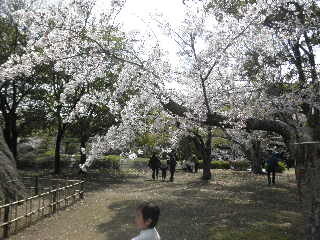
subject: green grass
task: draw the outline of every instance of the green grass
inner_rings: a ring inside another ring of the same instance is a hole
[[[230,197],[224,197],[224,204],[215,204],[217,209],[215,214],[220,219],[209,228],[209,240],[299,240],[304,239],[303,234],[304,225],[301,208],[297,200],[296,191],[293,181],[289,182],[288,173],[281,175],[280,180],[275,186],[267,186],[265,176],[254,176],[246,182],[239,178],[242,174],[245,178],[246,173],[241,173],[237,174],[233,172],[225,179],[223,185],[230,185],[223,190],[230,193]],[[231,175],[234,180],[230,181]],[[291,180],[293,179],[292,172],[291,175]]]

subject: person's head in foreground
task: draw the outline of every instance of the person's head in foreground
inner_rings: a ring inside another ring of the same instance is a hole
[[[138,229],[141,230],[140,234],[136,237],[131,240],[160,240],[160,237],[155,227],[158,221],[160,213],[160,211],[159,207],[152,203],[148,202],[144,202],[137,207],[136,211],[135,222]]]
[[[138,228],[138,229],[143,230],[150,228],[154,228],[156,225],[158,221],[160,213],[160,211],[159,207],[153,204],[154,203],[144,202],[137,207],[136,213],[135,222]]]

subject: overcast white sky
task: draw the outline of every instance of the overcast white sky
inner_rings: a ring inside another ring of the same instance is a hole
[[[146,24],[144,22],[148,21],[150,14],[159,13],[163,13],[167,18],[171,22],[175,22],[183,20],[183,7],[182,0],[127,0],[125,6],[120,15],[119,18],[123,23],[126,30],[139,30],[147,28]],[[97,6],[103,8],[106,4],[110,4],[110,0],[97,0]]]
[[[172,25],[176,25],[184,19],[184,6],[181,0],[127,0],[125,6],[122,10],[117,19],[123,24],[123,30],[127,32],[132,31],[137,31],[142,33],[149,32],[153,32],[156,36],[160,43],[162,47],[166,48],[169,52],[169,59],[174,62],[177,61],[176,53],[178,49],[177,49],[176,45],[173,40],[164,35],[157,25],[154,20],[151,20],[151,15],[159,14],[163,14],[167,21],[171,23]],[[96,0],[96,4],[97,8],[101,11],[102,9],[110,4],[111,0]]]

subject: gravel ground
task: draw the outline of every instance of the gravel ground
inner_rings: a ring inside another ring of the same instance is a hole
[[[141,172],[128,171],[125,176],[118,179],[103,178],[100,174],[97,178],[93,175],[89,176],[89,181],[86,187],[85,199],[51,217],[45,219],[9,238],[15,240],[21,239],[32,240],[85,240],[89,239],[102,240],[128,240],[137,235],[138,231],[133,224],[136,206],[143,201],[153,201],[160,206],[161,214],[157,228],[163,240],[231,240],[244,239],[267,240],[273,239],[278,240],[298,240],[303,239],[302,219],[294,185],[288,174],[281,175],[278,185],[272,186],[267,186],[265,176],[254,176],[245,172],[234,172],[230,170],[216,170],[214,179],[208,183],[200,180],[201,173],[195,174],[178,171],[175,182],[150,181],[150,172]]]

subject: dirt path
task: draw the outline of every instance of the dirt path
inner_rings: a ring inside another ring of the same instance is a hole
[[[24,239],[29,240],[86,240],[90,239],[99,240],[123,240],[130,239],[138,233],[133,223],[135,208],[142,200],[151,200],[159,204],[161,213],[158,229],[163,240],[203,240],[210,239],[215,240],[240,239],[291,239],[303,239],[301,227],[297,227],[301,222],[301,217],[292,186],[292,184],[286,183],[286,177],[281,183],[274,187],[267,187],[264,177],[251,177],[246,173],[231,173],[231,171],[216,171],[216,177],[214,181],[207,183],[198,180],[200,175],[189,174],[178,172],[175,182],[149,181],[150,177],[143,174],[130,174],[120,183],[101,182],[97,183],[92,182],[87,185],[87,192],[84,201],[74,206],[40,222],[11,237],[12,240]],[[266,237],[264,232],[270,232],[270,228],[274,234]],[[241,237],[244,231],[248,234]]]

